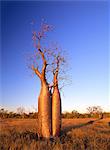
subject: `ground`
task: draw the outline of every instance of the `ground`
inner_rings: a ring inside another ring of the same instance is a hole
[[[30,150],[110,150],[110,118],[100,119],[88,118],[86,119],[62,119],[62,127],[61,136],[53,139],[48,140],[42,139],[38,139],[37,134],[37,119],[4,119],[0,120],[0,132],[1,130],[0,139],[0,149],[3,150]]]

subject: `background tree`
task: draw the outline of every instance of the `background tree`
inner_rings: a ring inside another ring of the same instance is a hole
[[[25,115],[25,108],[23,107],[18,107],[17,109],[17,113],[20,114],[20,115],[23,119]]]
[[[1,108],[0,111],[0,118],[7,118],[8,114],[7,116],[8,113],[8,110],[6,110],[3,108]]]
[[[17,109],[17,113],[21,115],[24,113],[25,113],[25,108],[23,107],[18,107]]]
[[[88,113],[91,114],[92,118],[94,115],[94,117],[98,116],[99,118],[103,119],[103,109],[99,106],[90,106],[92,107],[88,107],[87,110]]]

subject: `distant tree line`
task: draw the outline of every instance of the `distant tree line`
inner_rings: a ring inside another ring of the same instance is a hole
[[[71,112],[63,112],[62,114],[62,118],[70,119],[75,118],[98,118],[102,119],[105,118],[109,118],[110,116],[110,112],[104,112],[100,106],[91,106],[93,107],[88,107],[87,109],[87,113],[79,113],[78,111],[74,110]],[[12,118],[27,119],[34,119],[38,118],[38,112],[33,112],[25,113],[25,109],[23,107],[19,107],[18,109],[17,107],[17,112],[11,112],[13,111],[9,112],[10,111],[6,110],[3,108],[0,109],[0,118],[3,119],[8,118]]]
[[[26,112],[16,112],[18,113],[14,112],[9,112],[9,111],[4,109],[3,107],[1,110],[0,108],[0,118],[4,119],[7,118],[17,118],[22,119],[20,118],[26,119],[30,118],[31,119],[37,118],[38,113],[36,112],[24,113]]]

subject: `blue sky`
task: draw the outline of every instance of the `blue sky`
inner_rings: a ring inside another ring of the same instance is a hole
[[[86,107],[94,105],[99,105],[103,108],[109,109],[109,88],[108,83],[109,73],[108,66],[109,60],[108,56],[109,48],[109,43],[108,39],[109,33],[109,22],[108,1],[85,1],[57,2],[46,2],[28,1],[10,2],[3,1],[1,7],[1,38],[2,36],[1,44],[2,42],[1,51],[1,67],[2,65],[1,74],[1,106],[10,110],[15,110],[18,106],[23,106],[27,109],[32,109],[33,107],[37,107],[37,99],[39,94],[40,88],[40,82],[37,76],[32,76],[32,72],[26,68],[25,54],[29,52],[33,52],[34,50],[32,39],[32,25],[30,24],[33,19],[36,20],[36,24],[40,24],[42,17],[46,19],[48,23],[54,25],[55,28],[53,32],[49,33],[48,36],[49,41],[57,41],[61,45],[62,49],[65,49],[69,56],[67,61],[70,65],[70,69],[69,73],[71,74],[72,84],[68,86],[64,87],[62,94],[62,105],[63,111],[70,111],[74,109],[81,111],[85,110]]]

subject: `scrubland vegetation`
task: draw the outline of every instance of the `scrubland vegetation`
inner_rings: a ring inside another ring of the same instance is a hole
[[[71,112],[63,112],[62,114],[62,118],[70,119],[79,118],[99,118],[103,115],[104,118],[110,118],[110,112],[104,112],[101,107],[97,106],[92,106],[94,107],[89,107],[87,108],[87,112],[85,113],[79,113],[78,111],[74,110]],[[0,117],[1,119],[10,118],[15,118],[15,119],[17,118],[22,119],[20,118],[29,119],[37,119],[38,117],[38,112],[31,112],[27,113],[25,112],[25,108],[19,107],[16,112],[8,112],[10,111],[3,109],[5,108],[0,109]]]
[[[38,139],[37,132],[37,119],[13,119],[10,118],[6,119],[0,119],[0,128],[1,132],[0,137],[0,149],[3,150],[53,150],[110,150],[110,118],[101,119],[95,118],[86,118],[62,119],[62,127],[61,136],[59,137],[48,139]]]

